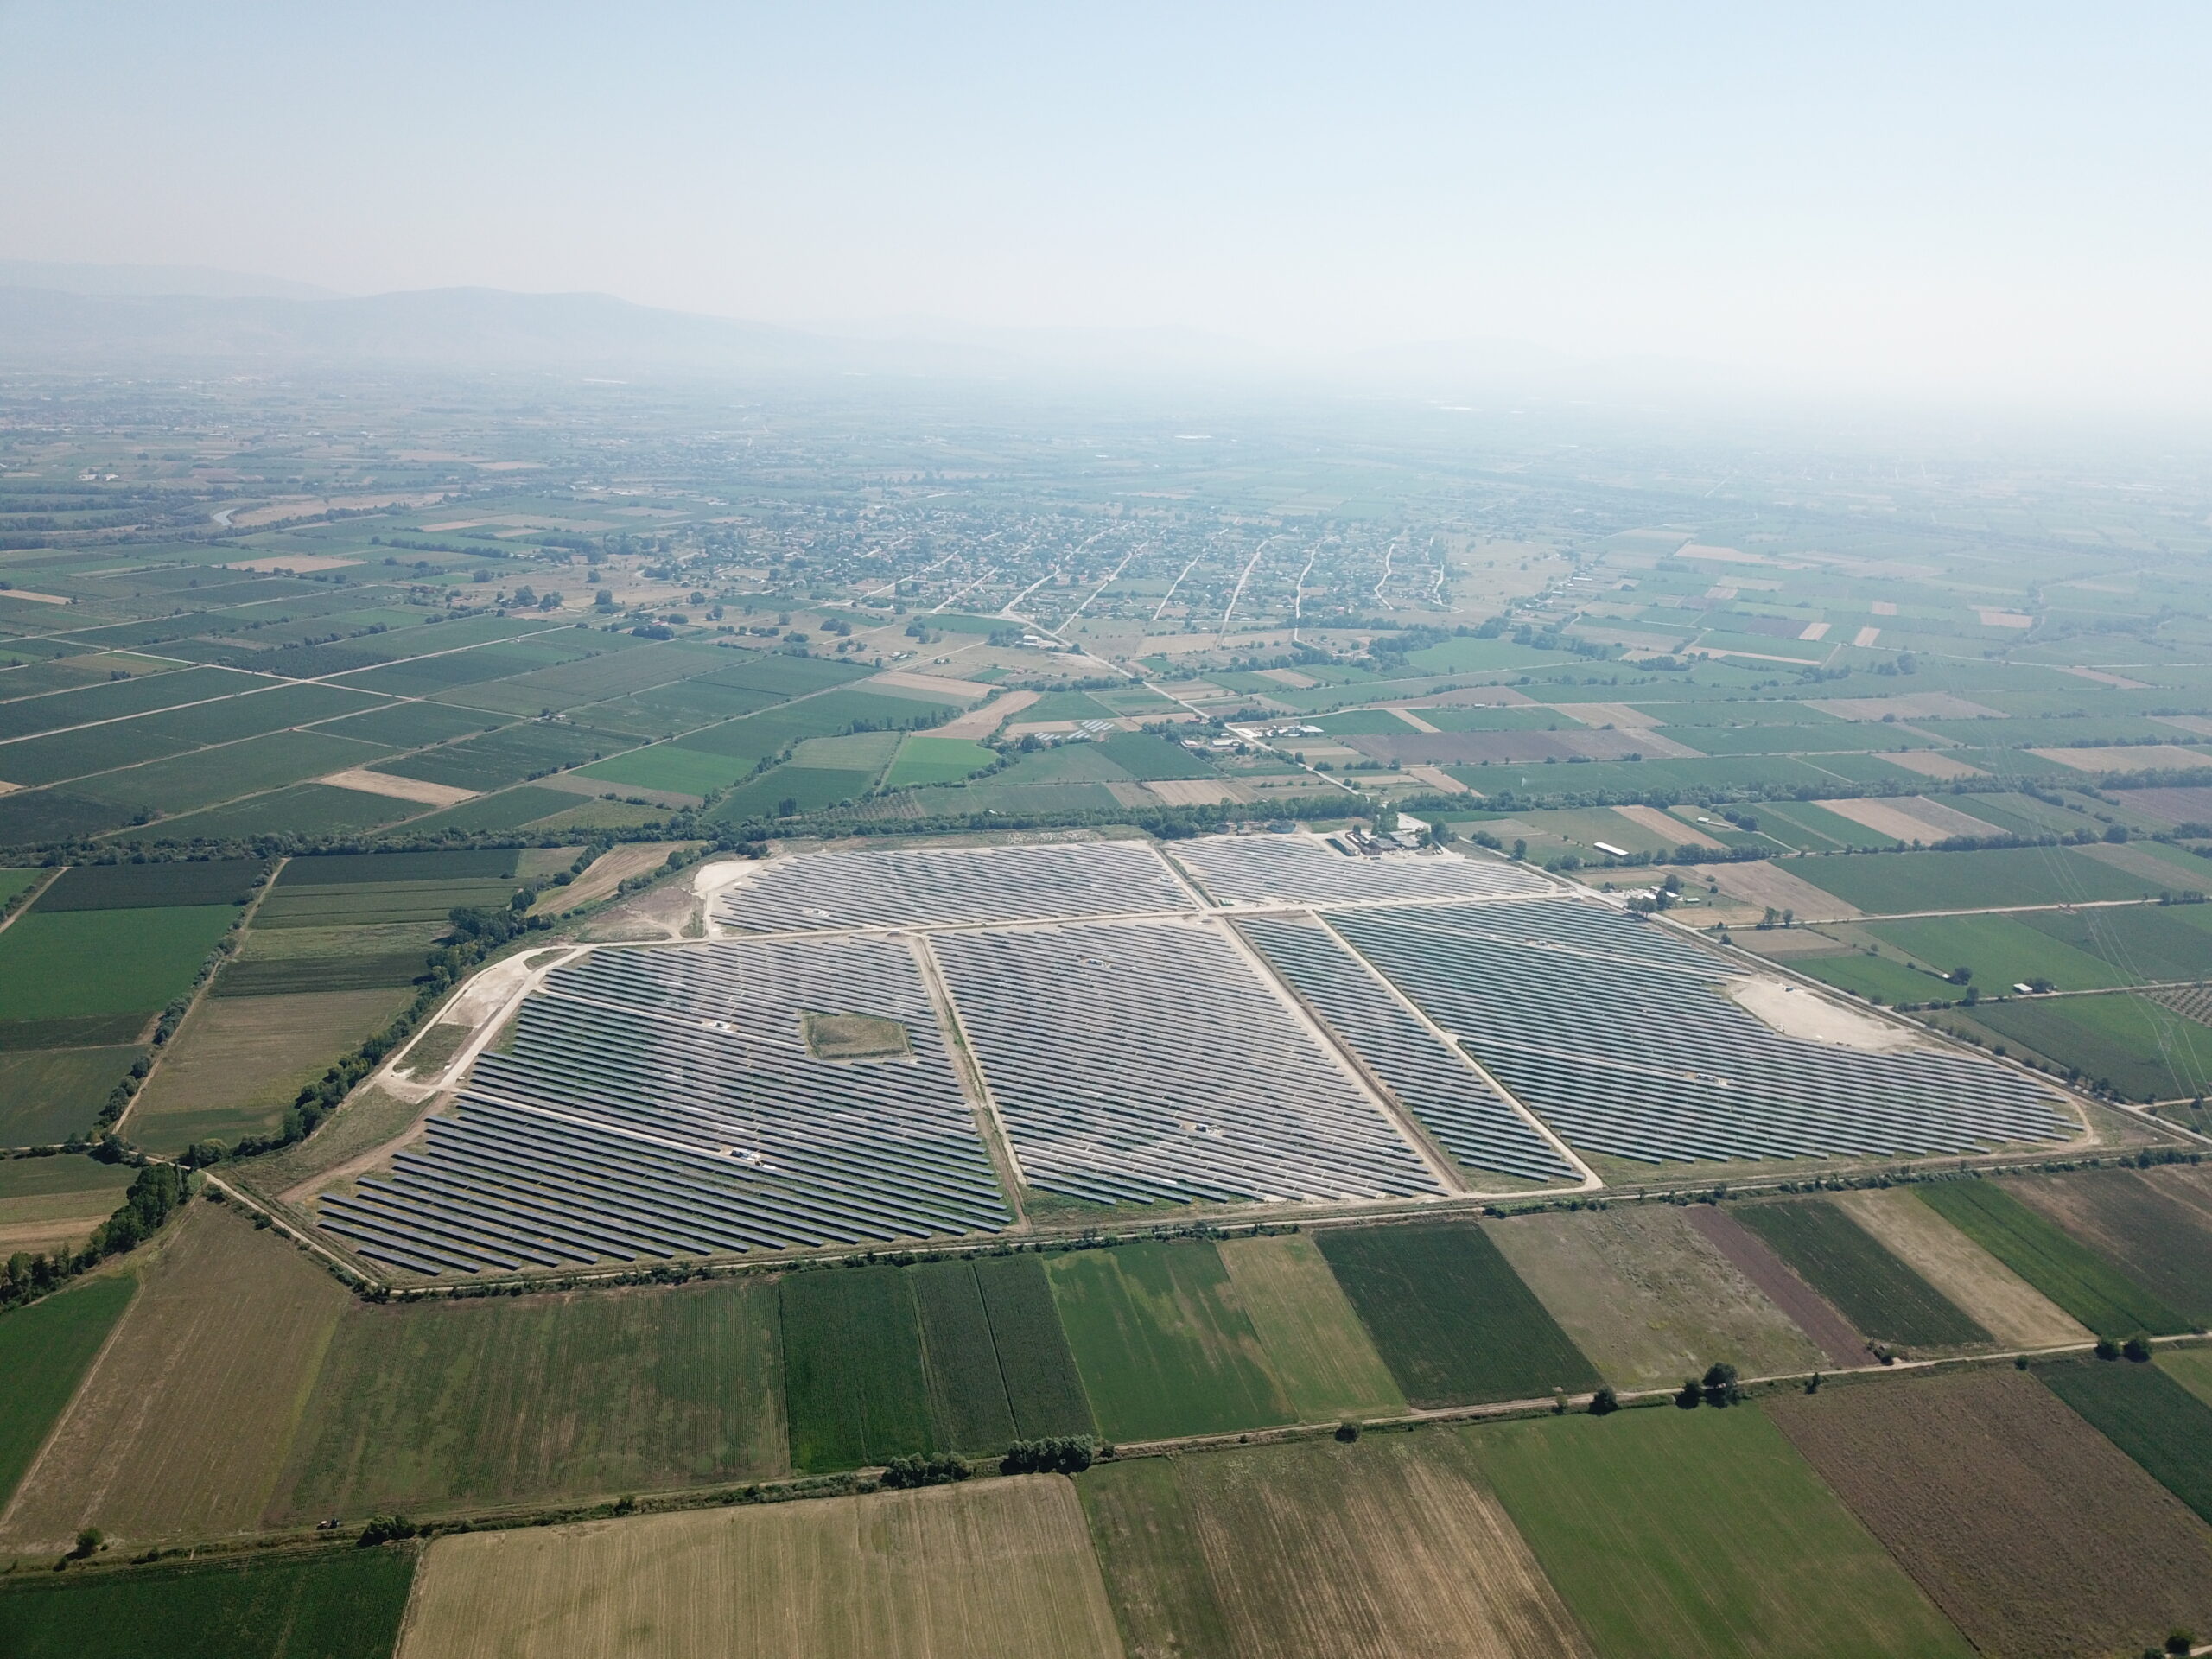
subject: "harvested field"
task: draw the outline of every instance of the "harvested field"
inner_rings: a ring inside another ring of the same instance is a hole
[[[1921,796],[1904,798],[1830,799],[1821,803],[1826,809],[1883,835],[1904,842],[1932,842],[1958,836],[1983,837],[1992,834],[1993,827],[1985,821]]]
[[[276,1129],[303,1085],[311,1083],[363,1039],[383,1029],[412,999],[412,988],[316,992],[283,995],[207,997],[195,1008],[129,1113],[128,1131],[134,1141],[159,1154],[174,1154],[204,1139],[219,1139],[226,1144]]]
[[[1914,1194],[2080,1322],[2100,1335],[2123,1338],[2136,1333],[2178,1334],[2190,1329],[2189,1323],[2139,1283],[2015,1196],[2008,1186],[1986,1179],[1923,1183],[1912,1188]]]
[[[1556,1388],[1575,1392],[1596,1388],[1600,1379],[1586,1358],[1514,1271],[1486,1232],[1471,1221],[1326,1230],[1316,1240],[1409,1403],[1424,1408],[1546,1396]]]
[[[2212,1534],[2181,1503],[2030,1376],[2006,1370],[1895,1379],[1777,1398],[1766,1408],[1789,1439],[1982,1653],[2001,1659],[2044,1659],[2135,1651],[2158,1643],[2175,1624],[2204,1628],[2212,1619]]]
[[[1601,1374],[1624,1389],[1671,1386],[1719,1360],[1733,1363],[1747,1376],[1787,1375],[1817,1370],[1825,1358],[1810,1339],[1674,1206],[1621,1205],[1601,1211],[1532,1214],[1491,1224],[1485,1230],[1516,1270]]]
[[[2035,1374],[2071,1408],[2202,1518],[2212,1522],[2212,1408],[2155,1364],[2075,1359],[2039,1367]]]
[[[1756,1408],[1681,1412],[1668,1407],[1609,1416],[1525,1421],[1457,1431],[1535,1554],[1602,1653],[1654,1659],[1706,1659],[1713,1655],[1758,1655],[1763,1659],[1864,1659],[1872,1655],[1965,1659],[1967,1645]]]
[[[2016,1179],[2006,1189],[2111,1260],[2200,1330],[2212,1325],[2212,1215],[2180,1199],[2137,1172],[2116,1167]]]
[[[344,1313],[266,1522],[280,1527],[330,1516],[359,1518],[373,1512],[435,1513],[459,1506],[516,1503],[778,1478],[786,1469],[777,1287],[762,1280],[725,1280],[692,1286],[594,1290],[512,1299],[355,1306]]]
[[[1838,1308],[1854,1326],[1878,1341],[1921,1347],[1956,1347],[1986,1344],[1990,1335],[1836,1205],[1817,1199],[1744,1205],[1732,1213],[1775,1249],[1790,1268]]]
[[[1770,861],[1719,865],[1709,868],[1724,894],[1751,906],[1791,912],[1800,920],[1848,919],[1862,914],[1856,907]]]
[[[1118,1441],[1233,1431],[1292,1421],[1294,1411],[1269,1369],[1257,1335],[1217,1251],[1203,1242],[1144,1243],[1055,1255],[1046,1264],[1055,1301],[1101,1433]]]
[[[1479,1476],[1467,1446],[1451,1434],[1370,1436],[1350,1446],[1326,1441],[1096,1466],[1081,1479],[1083,1497],[1129,1659],[1200,1655],[1230,1659],[1535,1659],[1589,1654],[1589,1643]]]
[[[438,1541],[427,1554],[399,1656],[404,1659],[1120,1659],[1121,1649],[1074,1486],[1062,1476],[1037,1476],[891,1493],[456,1536]]]
[[[2191,1347],[2183,1349],[2166,1348],[2157,1355],[2154,1363],[2198,1398],[2212,1406],[2212,1348]]]
[[[625,880],[657,869],[674,850],[699,843],[646,842],[622,844],[604,853],[568,886],[549,887],[537,900],[533,913],[558,914],[613,897]]]
[[[2005,1349],[2037,1348],[2090,1342],[2094,1334],[1904,1187],[1842,1192],[1832,1200],[1962,1311],[1980,1323]]]
[[[33,1304],[0,1313],[0,1374],[9,1381],[0,1394],[0,1505],[10,1497],[138,1287],[135,1274],[105,1273]]]
[[[361,766],[324,776],[316,781],[326,786],[350,790],[439,808],[450,807],[476,798],[477,791],[373,771]]]
[[[1217,1249],[1236,1293],[1251,1320],[1268,1363],[1300,1421],[1400,1414],[1405,1400],[1312,1238],[1303,1235],[1278,1235],[1222,1242]]]
[[[135,1546],[153,1541],[238,1533],[255,1528],[277,1483],[289,1442],[337,1322],[351,1300],[332,1277],[302,1254],[222,1208],[194,1202],[165,1236],[145,1271],[145,1287],[5,1511],[0,1513],[0,1549],[58,1548],[90,1524]]]
[[[0,1651],[16,1659],[391,1659],[417,1562],[412,1547],[334,1549],[314,1555],[244,1556],[219,1566],[168,1566],[88,1575],[25,1574],[0,1590]]]
[[[1796,1325],[1831,1363],[1844,1368],[1869,1363],[1864,1338],[1834,1306],[1797,1276],[1763,1239],[1745,1228],[1732,1213],[1714,1206],[1698,1205],[1686,1211],[1688,1221]]]

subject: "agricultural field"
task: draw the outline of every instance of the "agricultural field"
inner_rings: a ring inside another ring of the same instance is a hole
[[[1916,1196],[2082,1325],[2100,1335],[2118,1338],[2139,1333],[2178,1334],[2190,1329],[2189,1323],[2149,1289],[2016,1197],[2007,1184],[1976,1179],[1926,1183],[1912,1188]]]
[[[1406,1401],[1310,1236],[1291,1233],[1223,1241],[1217,1247],[1236,1295],[1250,1319],[1267,1361],[1300,1422],[1402,1414]]]
[[[1985,1344],[1991,1335],[1839,1206],[1824,1200],[1799,1200],[1741,1205],[1733,1211],[1738,1220],[1768,1243],[1796,1274],[1835,1306],[1859,1332],[1877,1341],[1914,1348],[1957,1348]]]
[[[1962,1312],[1988,1331],[2001,1348],[2013,1349],[2088,1344],[2094,1334],[1919,1199],[1911,1189],[1894,1187],[1839,1193],[1833,1201]]]
[[[132,1544],[252,1531],[273,1494],[315,1376],[349,1296],[310,1258],[214,1205],[194,1202],[143,1263],[144,1287],[118,1324],[112,1338],[0,1517],[0,1551],[60,1548],[89,1524]]]
[[[167,1565],[86,1575],[26,1574],[0,1587],[0,1649],[14,1659],[76,1659],[96,1653],[103,1659],[391,1659],[417,1565],[412,1547],[389,1546],[375,1550],[345,1548],[243,1556],[222,1565]]]
[[[1825,1389],[1816,1395],[1783,1395],[1764,1408],[1796,1447],[1981,1653],[2008,1659],[2043,1659],[2139,1651],[2157,1645],[2174,1626],[2203,1628],[2212,1621],[2212,1535],[2199,1518],[2032,1376],[2014,1370],[1985,1370]]]
[[[2040,1366],[2035,1374],[2071,1408],[2203,1519],[2212,1522],[2212,1407],[2153,1363],[2077,1360]]]
[[[2131,1169],[2098,1169],[2052,1176],[2026,1176],[2007,1183],[2007,1190],[2118,1266],[2198,1329],[2212,1327],[2212,1216]]]
[[[1535,1659],[1590,1654],[1590,1643],[1489,1491],[1466,1442],[1452,1433],[1371,1434],[1350,1446],[1326,1441],[1096,1465],[1077,1482],[1128,1659],[1205,1655],[1233,1659],[1390,1659],[1414,1653],[1460,1659]]]
[[[1976,1023],[2094,1084],[2110,1087],[2129,1099],[2176,1099],[2212,1090],[2212,1030],[2139,993],[2113,992],[2092,995],[2022,999],[1977,1005],[1972,1015]]]
[[[1623,1389],[1672,1387],[1716,1362],[1735,1363],[1745,1376],[1800,1374],[1821,1367],[1823,1355],[1802,1332],[1674,1206],[1625,1205],[1605,1209],[1530,1214],[1487,1224],[1485,1230],[1516,1273],[1600,1374]]]
[[[842,1659],[1122,1659],[1122,1649],[1074,1486],[1062,1476],[1034,1476],[895,1492],[455,1536],[437,1541],[427,1551],[398,1659],[470,1659],[493,1652],[518,1659],[563,1659],[584,1652],[613,1659],[715,1659],[734,1650]]]
[[[1294,1408],[1274,1372],[1232,1277],[1215,1249],[1203,1243],[1149,1243],[1053,1255],[1046,1262],[1053,1298],[1100,1433],[1117,1442],[1248,1429],[1294,1421]]]
[[[0,1393],[0,1515],[6,1506],[137,1289],[137,1278],[128,1273],[110,1271],[31,1305],[0,1313],[0,1373],[8,1377],[8,1388]]]
[[[1669,1406],[1605,1416],[1524,1421],[1452,1431],[1600,1653],[1694,1659],[1717,1653],[1754,1653],[1782,1659],[1858,1659],[1873,1654],[1962,1659],[1974,1650],[1754,1406],[1683,1412]]]
[[[1323,1230],[1316,1241],[1409,1404],[1424,1408],[1548,1396],[1555,1389],[1574,1393],[1594,1389],[1601,1380],[1592,1366],[1511,1267],[1484,1228],[1465,1221]]]
[[[1925,912],[2012,909],[2032,905],[2055,906],[2155,897],[2161,887],[2069,848],[2033,847],[1956,852],[1908,852],[1867,855],[1789,860],[1787,870],[1869,915],[1898,915]],[[2180,887],[2178,870],[2164,885]]]
[[[130,1166],[105,1164],[86,1156],[58,1155],[0,1160],[0,1260],[21,1249],[33,1253],[60,1248],[74,1248],[117,1207],[136,1173]]]
[[[906,1272],[888,1266],[793,1274],[783,1281],[780,1301],[785,1386],[791,1468],[803,1474],[887,1462],[894,1456],[963,1448],[938,1446],[915,1299]]]
[[[562,1293],[514,1299],[357,1306],[345,1310],[329,1344],[265,1520],[272,1527],[392,1511],[415,1514],[779,1478],[786,1470],[778,1288],[766,1281],[750,1279],[683,1287]]]

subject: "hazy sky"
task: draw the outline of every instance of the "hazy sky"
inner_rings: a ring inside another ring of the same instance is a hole
[[[606,291],[651,303],[780,321],[929,315],[992,325],[1182,326],[1239,335],[1287,353],[1438,339],[1508,339],[1585,355],[1655,354],[1878,385],[2163,398],[2211,383],[2212,8],[2202,4],[1781,7],[1050,5],[383,3],[0,0],[0,257],[216,264],[360,291],[454,284]]]

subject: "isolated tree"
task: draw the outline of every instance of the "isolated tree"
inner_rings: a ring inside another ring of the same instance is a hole
[[[1705,1402],[1720,1408],[1737,1403],[1741,1398],[1738,1369],[1731,1363],[1717,1361],[1708,1368],[1702,1379],[1701,1390]]]
[[[2152,1356],[2149,1343],[2143,1335],[2138,1334],[2128,1338],[2122,1347],[2123,1357],[2131,1362],[2142,1363],[2149,1361]]]
[[[1617,1391],[1611,1384],[1603,1384],[1593,1393],[1588,1409],[1591,1415],[1609,1415],[1621,1408]]]
[[[1361,1437],[1362,1425],[1355,1420],[1347,1419],[1339,1422],[1334,1432],[1334,1437],[1338,1441],[1347,1444],[1355,1442]]]
[[[1701,1404],[1703,1397],[1700,1383],[1696,1378],[1685,1379],[1681,1389],[1674,1398],[1679,1409],[1694,1409]]]

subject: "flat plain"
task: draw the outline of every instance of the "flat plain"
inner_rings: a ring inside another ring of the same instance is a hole
[[[84,1578],[26,1574],[0,1588],[0,1651],[16,1659],[390,1659],[416,1570],[416,1551],[404,1544],[371,1550],[334,1548],[309,1557],[291,1554],[244,1557],[221,1566],[171,1566]]]
[[[156,1248],[140,1294],[0,1520],[0,1548],[57,1548],[88,1524],[136,1545],[185,1535],[201,1537],[251,1530],[269,1503],[314,1379],[349,1297],[329,1274],[300,1252],[217,1205],[194,1202]]]
[[[2035,1373],[2059,1397],[2202,1518],[2212,1522],[2212,1408],[2164,1370],[2151,1363],[2073,1359],[2040,1366]]]
[[[2044,1659],[2143,1650],[2177,1625],[2202,1629],[2212,1618],[2212,1531],[2167,1491],[2028,1374],[1991,1370],[1827,1388],[1816,1395],[1781,1396],[1765,1408],[1796,1446],[1981,1652],[2005,1659]]]
[[[1324,1421],[1337,1418],[1400,1414],[1405,1408],[1404,1398],[1311,1237],[1300,1233],[1223,1241],[1217,1249],[1269,1363],[1300,1421]]]
[[[1986,1344],[1990,1333],[1959,1309],[1901,1258],[1886,1249],[1841,1208],[1817,1198],[1738,1206],[1734,1214],[1780,1255],[1790,1268],[1838,1307],[1859,1330],[1878,1341],[1921,1347],[1957,1347]]]
[[[1970,1648],[1756,1408],[1679,1409],[1668,1405],[1596,1417],[1526,1420],[1454,1431],[1600,1652],[1652,1659],[1704,1659],[1714,1654],[1758,1655],[1763,1659],[1866,1659],[1870,1655],[1962,1659]]]
[[[1212,1246],[1203,1243],[1150,1243],[1054,1255],[1046,1262],[1053,1294],[1100,1431],[1109,1440],[1126,1441],[1253,1428],[1294,1421],[1294,1408],[1267,1363],[1265,1353],[1228,1272]]]
[[[1319,1234],[1318,1243],[1410,1404],[1424,1408],[1545,1396],[1558,1388],[1573,1393],[1598,1386],[1597,1372],[1479,1226],[1469,1221],[1387,1227],[1332,1229]]]
[[[0,1395],[0,1507],[6,1504],[137,1289],[137,1277],[126,1272],[109,1272],[33,1304],[0,1313],[0,1374],[8,1379]]]
[[[1388,1659],[1415,1654],[1442,1659],[1537,1659],[1591,1653],[1588,1642],[1480,1477],[1471,1449],[1455,1434],[1371,1434],[1350,1446],[1322,1441],[1096,1465],[1079,1482],[1129,1659],[1207,1656],[1231,1659]]]
[[[2212,1325],[2212,1217],[2133,1170],[2114,1168],[2075,1172],[2062,1177],[2026,1177],[2009,1183],[2009,1191],[2110,1259],[2198,1328]]]
[[[1833,1201],[2007,1348],[2037,1348],[2090,1342],[2094,1334],[1904,1188],[1859,1190],[1835,1195]]]
[[[1491,1224],[1485,1230],[1512,1266],[1599,1372],[1623,1389],[1671,1386],[1719,1360],[1735,1363],[1745,1376],[1788,1375],[1813,1370],[1824,1363],[1820,1349],[1672,1205],[1622,1204],[1599,1211],[1534,1213]]]
[[[782,1279],[780,1300],[786,1405],[791,1467],[800,1472],[828,1471],[887,1461],[893,1456],[944,1449],[933,1446],[934,1431],[916,1306],[904,1272],[883,1266],[795,1273]]]
[[[2139,1333],[2178,1334],[2190,1328],[2187,1321],[2141,1284],[2014,1195],[2009,1185],[1985,1179],[1923,1183],[1911,1189],[1916,1196],[2083,1325],[2101,1336],[2122,1338]]]
[[[502,1504],[779,1478],[786,1467],[778,1294],[773,1283],[747,1278],[671,1287],[645,1287],[506,1298],[351,1306],[340,1319],[267,1518],[271,1526],[397,1510],[422,1516],[466,1505]]]
[[[440,1540],[427,1553],[398,1659],[1120,1659],[1122,1650],[1075,1488],[1064,1476],[1033,1476],[899,1492],[462,1535]]]

